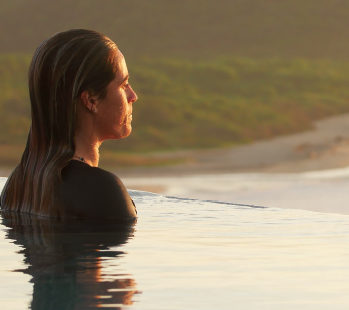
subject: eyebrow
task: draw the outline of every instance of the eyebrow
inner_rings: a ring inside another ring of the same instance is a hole
[[[129,75],[127,75],[121,82],[120,84],[123,84],[128,78],[129,80]]]

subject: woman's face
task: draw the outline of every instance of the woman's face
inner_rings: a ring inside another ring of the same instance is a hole
[[[108,85],[106,91],[106,96],[102,99],[98,99],[96,105],[97,110],[96,115],[96,125],[99,137],[101,141],[108,139],[120,139],[129,136],[132,130],[131,121],[132,123],[132,104],[137,100],[137,96],[128,81],[129,77],[126,63],[124,57],[120,51],[116,52],[117,65],[118,69],[115,78]]]

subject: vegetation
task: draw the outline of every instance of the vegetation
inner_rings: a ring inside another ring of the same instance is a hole
[[[206,60],[192,60],[181,58],[150,58],[134,59],[129,64],[130,80],[139,96],[139,101],[134,104],[133,133],[128,139],[106,143],[104,147],[111,158],[115,158],[113,150],[119,150],[119,162],[126,162],[121,158],[122,154],[152,152],[152,151],[216,147],[223,147],[278,135],[300,131],[311,127],[312,121],[334,114],[349,112],[349,62],[298,59],[294,60],[280,59],[263,59],[241,58],[229,56]],[[11,150],[18,150],[25,142],[30,123],[29,103],[27,91],[26,74],[30,58],[22,54],[2,54],[0,58],[0,92],[0,145],[2,149],[0,160],[10,162],[18,159]],[[145,161],[138,157],[130,157],[132,164],[138,163],[158,164],[151,160]]]

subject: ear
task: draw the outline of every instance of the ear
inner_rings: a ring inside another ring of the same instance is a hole
[[[82,92],[80,97],[82,105],[92,113],[96,113],[97,111],[97,100],[96,96],[91,95],[91,94],[88,90]]]

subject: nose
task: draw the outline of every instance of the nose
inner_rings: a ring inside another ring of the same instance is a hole
[[[131,85],[129,88],[130,92],[128,97],[128,101],[129,103],[133,103],[138,100],[138,97],[136,93],[132,88]]]

